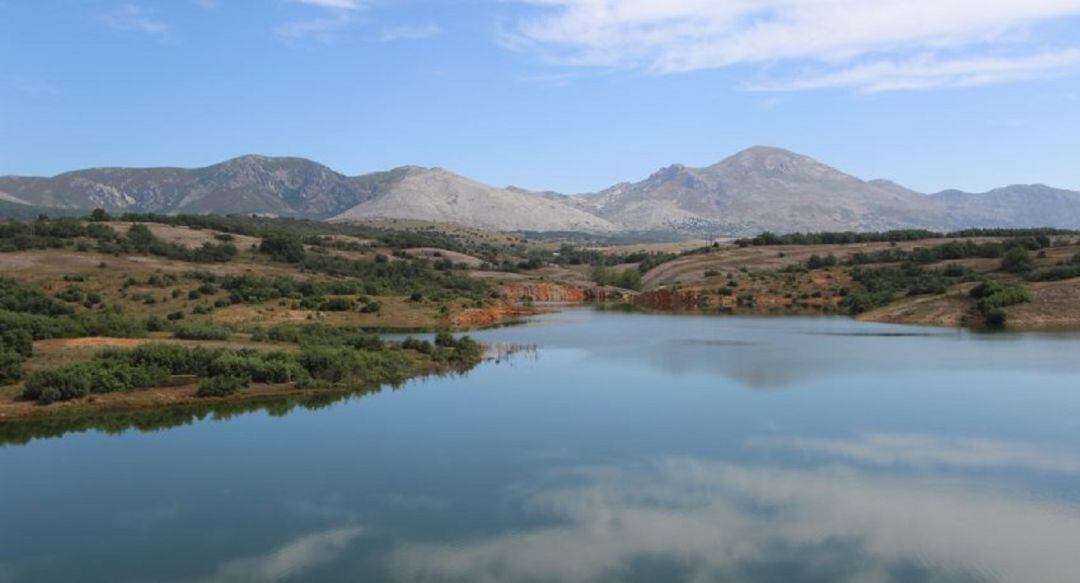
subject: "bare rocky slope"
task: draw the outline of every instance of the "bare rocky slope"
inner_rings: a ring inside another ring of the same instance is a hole
[[[950,191],[925,195],[886,180],[862,180],[804,156],[778,148],[754,147],[702,169],[673,164],[639,182],[619,184],[600,192],[573,196],[490,186],[438,168],[404,167],[350,178],[307,159],[245,156],[204,168],[97,168],[66,173],[52,178],[0,176],[0,201],[9,206],[22,204],[65,209],[101,207],[114,212],[200,213],[248,213],[327,220],[357,220],[377,218],[414,219],[506,231],[666,231],[695,236],[744,235],[768,230],[778,232],[923,228],[946,230],[973,227],[1034,227],[1080,228],[1080,193],[1037,185],[1010,186],[979,194]]]
[[[441,169],[407,168],[399,180],[381,196],[366,200],[334,217],[335,220],[382,218],[414,219],[447,223],[453,223],[493,230],[565,231],[605,232],[618,230],[616,226],[607,220],[568,204],[564,197],[545,196],[516,189],[491,187]]]

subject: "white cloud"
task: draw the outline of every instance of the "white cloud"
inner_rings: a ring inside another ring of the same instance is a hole
[[[117,30],[131,31],[154,35],[161,35],[168,32],[169,26],[162,21],[155,18],[146,10],[138,5],[126,4],[102,17],[106,24]]]
[[[331,42],[336,31],[352,23],[353,19],[353,12],[361,10],[365,6],[357,0],[293,0],[297,3],[321,9],[325,15],[316,17],[290,21],[278,26],[275,32],[280,36],[289,40],[299,40],[307,38],[312,38],[324,42]]]
[[[423,40],[440,34],[443,30],[437,25],[428,23],[421,25],[409,25],[390,28],[384,30],[379,36],[379,40],[383,42],[391,42],[407,40]]]
[[[1080,49],[1067,49],[1059,51],[1014,57],[975,57],[940,60],[930,55],[909,59],[904,61],[880,60],[814,76],[806,76],[782,81],[750,85],[751,89],[767,91],[788,91],[842,87],[848,87],[870,92],[925,89],[939,87],[971,87],[1046,77],[1080,70]]]
[[[203,580],[207,583],[273,582],[296,577],[312,567],[332,562],[358,537],[363,533],[363,529],[356,527],[347,527],[318,532],[300,537],[267,554],[233,560],[220,565],[212,575]]]
[[[844,581],[882,581],[896,578],[895,568],[914,569],[909,578],[1018,581],[1072,581],[1080,570],[1080,557],[1073,548],[1080,533],[1080,511],[1067,502],[988,487],[977,480],[967,481],[941,476],[876,476],[844,467],[795,470],[735,465],[690,459],[666,459],[642,466],[585,468],[572,483],[549,488],[531,488],[521,501],[523,508],[534,512],[547,524],[464,542],[406,544],[393,555],[392,568],[403,580],[460,580],[480,583],[549,580],[573,582],[620,580],[639,564],[679,565],[683,581],[752,580],[755,569],[770,568],[782,580],[784,565],[795,570],[787,578]]]
[[[323,42],[327,42],[331,40],[335,31],[349,24],[352,19],[346,14],[336,14],[331,16],[291,21],[278,26],[275,32],[281,37],[292,40],[297,40],[305,38],[314,38]]]
[[[711,0],[523,0],[537,9],[519,21],[505,37],[508,46],[537,52],[550,62],[573,66],[620,68],[666,74],[750,64],[813,64],[827,69],[812,77],[774,84],[781,89],[845,86],[868,90],[905,89],[997,83],[1051,74],[1076,65],[1072,47],[1034,51],[1025,45],[1032,26],[1080,15],[1080,0],[734,0],[722,2]]]
[[[754,445],[803,451],[864,463],[885,466],[946,467],[960,469],[995,469],[1018,468],[1036,471],[1069,474],[1080,474],[1080,457],[1039,445],[978,438],[949,438],[920,434],[868,434],[855,439],[821,439],[801,438],[793,439],[779,438],[754,441]]]
[[[329,9],[350,10],[359,10],[361,7],[361,3],[356,0],[296,0],[300,3]]]

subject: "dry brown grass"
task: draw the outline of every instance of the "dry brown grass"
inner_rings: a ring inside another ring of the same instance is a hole
[[[195,248],[207,243],[220,243],[215,237],[219,232],[206,229],[196,229],[185,226],[154,223],[139,223],[148,227],[151,232],[160,239],[167,242],[182,245],[189,248]],[[258,245],[261,239],[249,236],[232,234],[233,239],[231,243],[239,249],[246,249],[254,245]],[[109,223],[118,233],[125,234],[134,223],[119,221],[114,221]]]

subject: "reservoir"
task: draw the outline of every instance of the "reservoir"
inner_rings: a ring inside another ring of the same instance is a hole
[[[195,415],[175,423],[57,428],[10,437],[0,447],[0,582],[43,581],[372,581],[549,582],[636,581],[1075,581],[1080,560],[1080,333],[978,333],[859,322],[844,318],[755,318],[647,315],[571,309],[534,318],[523,325],[476,332],[474,338],[510,353],[461,375],[423,378],[370,394],[314,404]]]

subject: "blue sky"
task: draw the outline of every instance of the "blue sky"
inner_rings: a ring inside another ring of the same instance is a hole
[[[1080,190],[1080,0],[501,0],[495,1],[341,0],[0,0],[0,174],[48,175],[89,166],[205,165],[245,153],[306,156],[350,175],[407,164],[444,167],[493,184],[580,193],[643,177],[671,162],[705,166],[752,144],[776,145],[804,153],[864,178],[886,177],[927,193],[949,187],[978,191],[1005,184],[1039,182]]]

